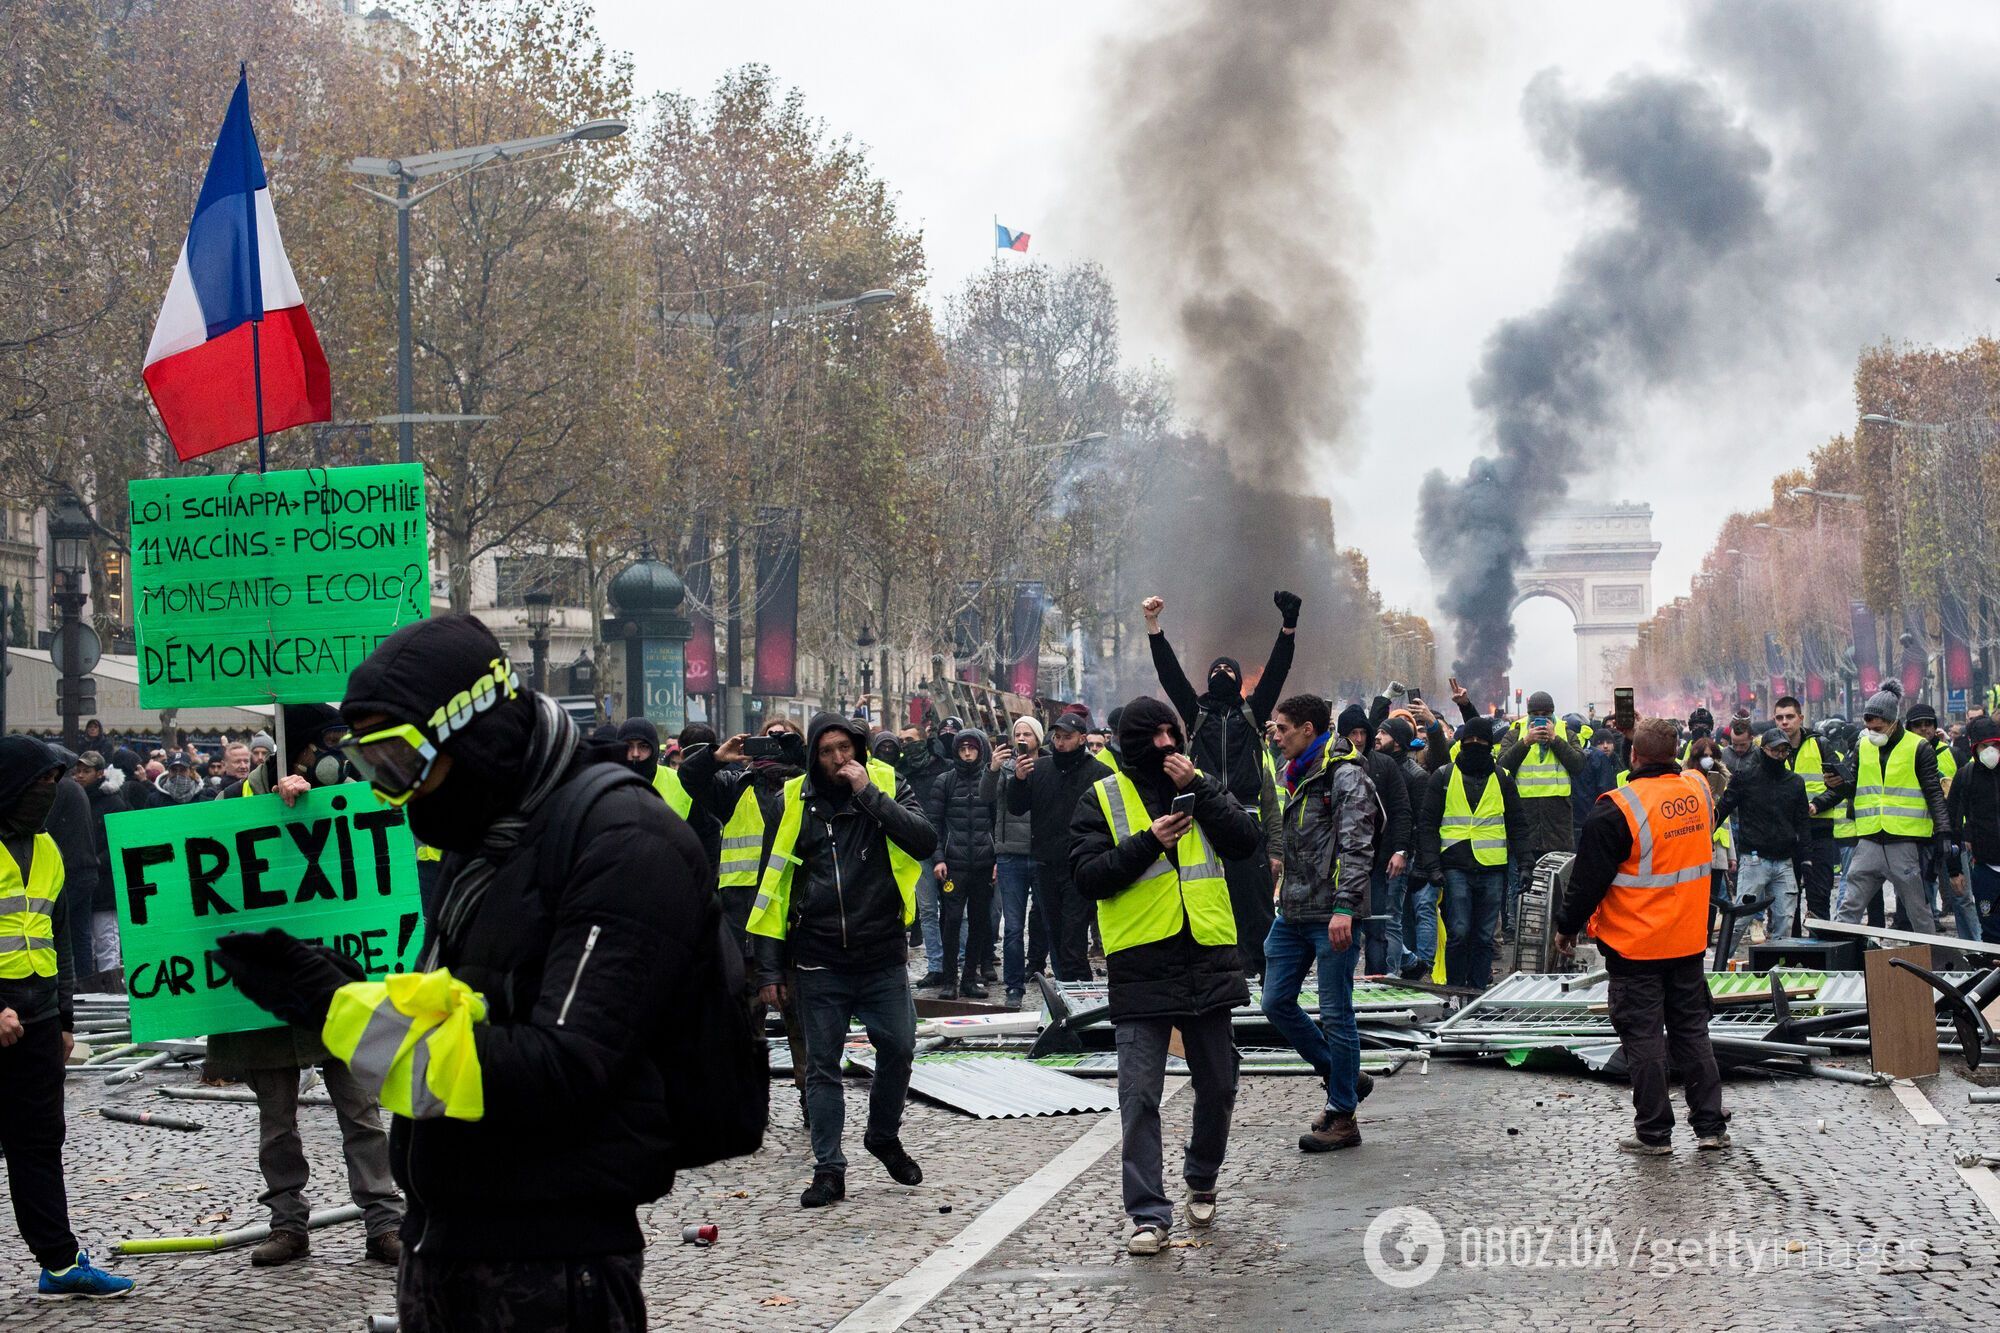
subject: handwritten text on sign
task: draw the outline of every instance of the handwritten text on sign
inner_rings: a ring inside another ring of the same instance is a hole
[[[397,627],[429,615],[428,543],[422,469],[416,463],[237,475],[134,480],[130,485],[135,612],[140,664],[139,701],[144,709],[270,702],[321,702],[342,697],[350,671]]]
[[[277,1020],[242,996],[214,960],[213,945],[224,934],[278,927],[356,958],[371,978],[413,969],[422,940],[414,844],[401,810],[383,805],[364,782],[314,789],[288,810],[278,796],[234,798],[110,815],[106,824],[131,1006],[133,1040],[141,1042],[278,1026]]]

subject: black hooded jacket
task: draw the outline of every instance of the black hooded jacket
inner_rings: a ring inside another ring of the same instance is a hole
[[[57,976],[0,980],[0,1008],[12,1009],[23,1025],[60,1017],[63,1031],[72,1031],[75,976],[69,921],[74,896],[67,883],[57,896],[51,918],[57,962]],[[65,765],[52,749],[39,740],[25,736],[0,737],[0,814],[7,813],[38,778],[52,770],[60,772]],[[13,859],[25,885],[33,871],[35,827],[8,828],[0,818],[0,844]],[[80,801],[84,795],[78,785],[59,775],[55,785],[58,794],[67,786]],[[79,910],[89,910],[88,903],[77,899]],[[49,827],[45,816],[41,828]]]
[[[1224,777],[1226,789],[1248,809],[1257,809],[1263,780],[1264,728],[1281,696],[1295,653],[1295,635],[1279,632],[1261,677],[1246,700],[1239,690],[1243,675],[1240,663],[1230,657],[1217,657],[1210,665],[1211,678],[1217,666],[1226,664],[1236,671],[1237,684],[1221,691],[1212,685],[1199,695],[1186,676],[1164,632],[1149,634],[1149,644],[1160,683],[1180,717],[1190,755],[1204,772]],[[1244,717],[1246,702],[1254,723]]]
[[[1032,854],[1051,887],[1070,881],[1071,819],[1093,783],[1104,776],[1108,768],[1081,744],[1068,754],[1051,748],[1036,756],[1032,773],[1024,780],[1017,774],[1006,783],[1009,813],[1030,818]]]
[[[1443,885],[1447,868],[1475,873],[1508,868],[1484,866],[1478,862],[1469,841],[1461,841],[1443,849],[1441,832],[1451,777],[1454,769],[1462,773],[1468,806],[1476,812],[1488,782],[1500,782],[1510,866],[1528,865],[1529,829],[1522,802],[1508,773],[1495,767],[1492,746],[1462,744],[1457,759],[1431,772],[1424,806],[1416,822],[1416,873],[1427,883]]]
[[[784,783],[804,770],[804,739],[787,734],[781,741],[796,761],[759,760],[744,764],[725,765],[718,760],[715,746],[702,745],[688,754],[677,773],[692,802],[689,823],[699,831],[705,824],[719,830],[735,813],[742,799],[758,800],[764,824],[760,868],[767,860],[782,809]],[[748,945],[745,929],[757,890],[753,887],[719,888],[725,918]]]
[[[1107,956],[1110,1016],[1114,1020],[1204,1015],[1248,1003],[1248,992],[1235,945],[1204,946],[1196,941],[1186,919],[1175,936],[1117,951]],[[1117,841],[1095,795],[1076,804],[1070,824],[1072,877],[1079,892],[1093,900],[1111,899],[1138,882],[1162,855],[1177,866],[1180,846],[1165,848],[1148,827]],[[1160,725],[1178,726],[1169,708],[1155,700],[1143,697],[1126,706],[1119,728],[1125,768],[1150,816],[1166,814],[1177,791],[1159,765],[1165,753],[1154,746],[1153,738]],[[1216,855],[1225,860],[1256,854],[1264,839],[1255,821],[1215,778],[1203,775],[1188,789],[1196,794],[1194,820]]]
[[[955,748],[971,738],[978,745],[979,757],[969,765],[955,754],[950,770],[934,781],[927,807],[936,813],[936,831],[940,842],[935,859],[944,861],[956,880],[968,871],[990,871],[997,861],[994,840],[995,809],[991,796],[982,794],[991,755],[991,746],[983,730],[970,726],[956,733]]]
[[[923,863],[937,848],[937,834],[924,815],[918,793],[901,777],[894,797],[871,782],[858,792],[821,772],[816,758],[821,738],[832,729],[844,730],[852,737],[857,762],[866,762],[869,739],[864,725],[824,711],[812,718],[805,742],[809,765],[803,788],[804,814],[796,846],[787,941],[752,936],[760,986],[782,983],[787,945],[794,966],[858,974],[901,964],[908,956],[901,893],[895,880],[888,849],[889,842]]]

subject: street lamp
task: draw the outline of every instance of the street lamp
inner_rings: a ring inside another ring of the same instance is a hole
[[[523,596],[532,657],[531,688],[539,693],[546,693],[546,674],[550,627],[552,622],[552,594],[543,588],[526,592]]]
[[[413,385],[411,317],[410,211],[422,200],[464,174],[507,163],[538,160],[576,143],[607,140],[623,134],[628,127],[624,120],[601,117],[559,133],[473,147],[448,149],[402,158],[356,157],[348,166],[354,174],[395,180],[397,193],[392,197],[361,186],[363,192],[397,210],[397,289],[398,293],[397,414],[399,461],[413,462]],[[443,174],[450,177],[412,196],[411,182]]]
[[[48,514],[47,531],[51,547],[53,596],[63,620],[58,629],[59,668],[58,701],[63,723],[64,746],[74,752],[80,748],[79,715],[85,704],[84,680],[96,664],[96,644],[86,645],[81,613],[86,596],[82,585],[89,560],[92,525],[74,494],[65,492]],[[94,708],[94,686],[90,693],[90,705]]]
[[[861,706],[866,709],[872,693],[874,666],[869,657],[869,651],[878,641],[869,622],[865,621],[854,641],[859,655],[859,672],[861,679]]]

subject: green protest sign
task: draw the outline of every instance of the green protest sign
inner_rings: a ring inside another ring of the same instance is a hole
[[[278,1022],[239,993],[214,960],[211,947],[224,934],[278,927],[300,938],[317,941],[357,959],[371,978],[414,969],[422,934],[414,843],[402,810],[382,804],[367,784],[355,782],[312,790],[288,809],[276,795],[217,800],[110,815],[105,822],[135,1042],[275,1027]]]
[[[142,709],[278,702],[321,702],[342,697],[350,671],[397,627],[430,614],[427,525],[422,468],[417,463],[329,469],[136,480],[129,484],[135,621],[140,670],[139,696]]]

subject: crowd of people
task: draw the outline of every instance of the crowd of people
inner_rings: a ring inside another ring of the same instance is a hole
[[[799,1206],[824,1209],[846,1198],[844,1065],[857,1024],[873,1050],[863,1150],[902,1186],[924,1179],[900,1132],[916,1046],[915,994],[1022,1005],[1034,977],[1105,985],[1116,1047],[1128,1251],[1159,1254],[1175,1223],[1214,1225],[1238,1084],[1232,1015],[1252,999],[1319,1077],[1299,1150],[1332,1152],[1361,1143],[1358,1107],[1370,1093],[1352,1001],[1357,974],[1485,989],[1526,875],[1550,851],[1577,854],[1554,927],[1558,949],[1590,930],[1611,974],[1611,1015],[1633,1065],[1637,1154],[1671,1152],[1666,1059],[1690,1070],[1690,1120],[1701,1148],[1727,1147],[1700,977],[1718,900],[1764,902],[1767,936],[1795,934],[1806,916],[1880,920],[1887,885],[1901,925],[1930,934],[1938,904],[1974,939],[2000,888],[2000,722],[1976,715],[1960,733],[1889,685],[1868,699],[1858,728],[1777,699],[1770,722],[1617,718],[1557,717],[1545,692],[1511,720],[1452,682],[1453,725],[1399,684],[1364,704],[1287,691],[1301,602],[1278,592],[1279,629],[1260,672],[1218,654],[1197,687],[1162,628],[1163,598],[1141,605],[1160,688],[1096,718],[1081,704],[1010,718],[993,735],[953,718],[890,730],[832,712],[725,737],[699,722],[666,739],[642,716],[583,735],[554,701],[522,688],[493,635],[472,617],[442,616],[398,630],[354,674],[341,707],[287,706],[280,749],[262,734],[226,748],[212,782],[199,755],[116,746],[75,755],[24,737],[0,741],[0,900],[21,895],[18,948],[0,938],[0,1121],[18,1217],[52,1294],[119,1295],[131,1284],[93,1267],[68,1230],[60,1170],[61,1071],[79,982],[116,984],[116,937],[102,821],[119,809],[270,792],[289,804],[316,787],[361,780],[406,812],[422,851],[426,942],[418,972],[368,982],[349,958],[276,930],[224,936],[217,963],[283,1026],[210,1038],[208,1075],[244,1081],[255,1093],[272,1234],[250,1260],[275,1265],[310,1255],[297,1109],[301,1070],[323,1070],[373,1260],[399,1264],[403,1328],[465,1327],[464,1310],[536,1327],[571,1319],[586,1288],[597,1312],[574,1327],[642,1326],[640,1206],[670,1189],[675,1171],[753,1148],[764,1129],[764,1022],[774,1013],[785,1030],[814,1165]],[[1159,1110],[1171,1044],[1186,1063],[1195,1095],[1178,1204],[1166,1191]],[[697,1096],[669,1070],[686,1039],[716,1082]],[[753,1072],[730,1099],[725,1076],[738,1060]],[[587,1132],[542,1133],[566,1113]],[[1315,972],[1316,1019],[1299,1001]]]

